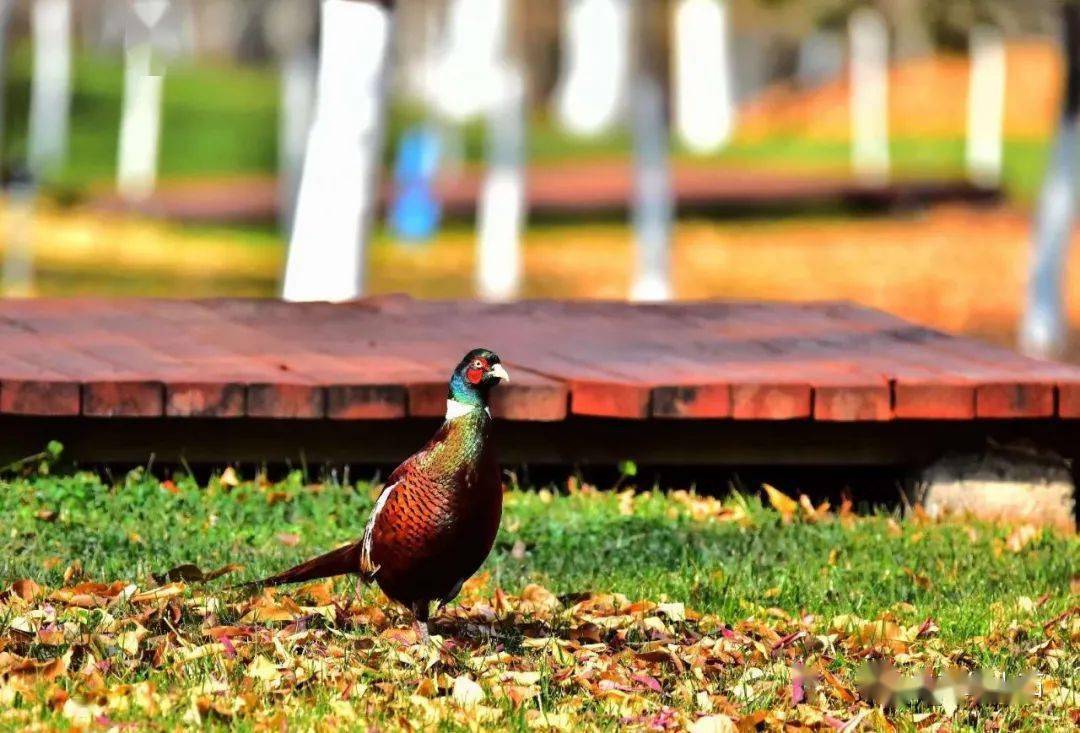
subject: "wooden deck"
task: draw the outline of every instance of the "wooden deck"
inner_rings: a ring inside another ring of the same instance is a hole
[[[396,296],[340,305],[237,300],[36,300],[0,302],[0,423],[9,453],[41,447],[34,442],[58,436],[81,448],[76,455],[86,460],[192,457],[208,460],[297,458],[383,461],[402,456],[444,411],[447,377],[460,356],[471,347],[486,346],[500,352],[514,379],[496,394],[493,411],[508,422],[512,460],[605,460],[633,449],[664,459],[715,462],[845,460],[867,463],[891,443],[920,442],[924,451],[1001,435],[1070,444],[1080,417],[1080,368],[1026,359],[1012,352],[918,327],[883,313],[841,303],[811,305],[725,302],[636,306],[601,302],[525,302],[506,305],[418,301]]]
[[[993,203],[1001,198],[998,190],[975,187],[962,181],[936,180],[896,181],[885,187],[868,187],[847,176],[782,174],[759,170],[680,164],[672,169],[672,187],[676,208],[683,215],[752,214],[783,210],[825,208],[834,209],[881,210],[944,203]],[[533,217],[625,216],[633,200],[633,171],[629,162],[591,163],[586,165],[562,163],[530,166],[528,177],[528,209]],[[279,213],[280,186],[274,178],[265,177],[182,182],[169,184],[133,209],[139,213],[165,219],[202,222],[262,222],[275,220]],[[469,167],[458,176],[437,182],[435,191],[447,217],[471,219],[475,216],[485,174],[481,168]],[[132,206],[109,193],[92,203],[97,210],[130,212]],[[384,182],[378,202],[383,211],[392,196],[393,183]]]

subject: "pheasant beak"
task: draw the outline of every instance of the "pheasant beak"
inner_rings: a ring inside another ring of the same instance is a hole
[[[508,373],[502,364],[496,364],[490,368],[489,375],[503,382],[509,382],[510,378]]]

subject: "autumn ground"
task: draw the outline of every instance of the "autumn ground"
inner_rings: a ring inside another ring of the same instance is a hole
[[[183,477],[162,483],[139,471],[112,480],[90,473],[56,476],[36,471],[0,485],[0,532],[7,542],[0,570],[0,727],[168,728],[203,724],[229,729],[614,729],[723,731],[755,728],[874,730],[1061,730],[1080,720],[1080,617],[1077,606],[1080,541],[1039,530],[929,521],[799,504],[781,495],[732,495],[722,501],[680,491],[599,491],[575,480],[542,490],[510,489],[498,544],[482,573],[436,622],[442,650],[417,645],[406,619],[371,588],[354,595],[347,581],[254,596],[228,588],[358,535],[378,484],[309,483],[298,473],[277,484],[225,472],[202,487]],[[872,660],[886,660],[907,674],[983,669],[1015,676],[1032,669],[1031,701],[1009,705],[965,699],[938,688],[941,703],[878,709],[860,671]],[[183,565],[225,569],[226,577],[197,583],[201,571]]]

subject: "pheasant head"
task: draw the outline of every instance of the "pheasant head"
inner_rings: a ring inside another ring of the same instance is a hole
[[[502,382],[509,381],[509,376],[498,355],[488,349],[475,349],[467,354],[457,366],[450,381],[448,398],[452,410],[455,402],[465,409],[487,408],[490,390]]]

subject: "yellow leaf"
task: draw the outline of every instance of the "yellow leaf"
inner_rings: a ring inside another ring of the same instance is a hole
[[[738,729],[733,720],[729,717],[725,715],[709,715],[699,719],[692,724],[689,729],[690,733],[735,733]]]
[[[452,695],[455,702],[463,706],[474,706],[485,700],[485,694],[481,686],[465,675],[455,678]]]
[[[1031,524],[1026,524],[1018,527],[1008,536],[1005,543],[1008,550],[1014,553],[1019,553],[1028,544],[1037,537],[1041,535],[1041,529]]]
[[[799,506],[797,502],[775,488],[768,484],[763,484],[763,488],[767,495],[770,505],[786,520],[790,520],[798,510]]]
[[[125,652],[129,656],[134,656],[138,654],[141,634],[137,631],[128,631],[117,636],[117,646]]]
[[[684,603],[660,603],[657,609],[659,613],[663,613],[669,620],[676,622],[682,622],[686,620],[686,613]]]
[[[281,678],[281,674],[276,665],[275,665],[263,655],[259,655],[249,664],[245,672],[245,676],[254,679],[258,679],[267,682],[274,682]]]
[[[88,728],[93,722],[95,717],[101,714],[101,709],[97,706],[88,706],[80,704],[73,699],[67,699],[64,703],[62,709],[62,715],[74,725],[84,728]]]
[[[540,680],[541,676],[540,672],[532,671],[508,671],[503,673],[502,677],[504,682],[510,681],[515,684],[525,686],[537,684]]]
[[[132,596],[130,600],[133,604],[146,603],[171,598],[182,594],[186,586],[182,583],[171,583],[160,587],[139,593]]]

